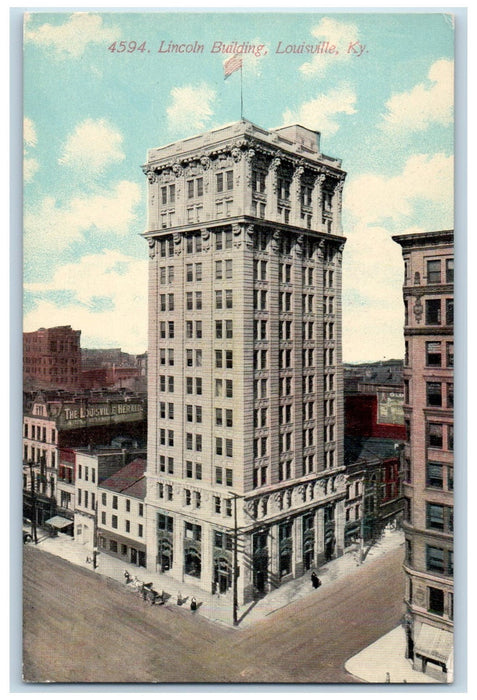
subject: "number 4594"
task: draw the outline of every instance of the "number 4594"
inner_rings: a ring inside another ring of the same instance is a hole
[[[135,51],[140,51],[142,54],[146,49],[146,41],[142,42],[139,46],[136,41],[128,41],[130,42],[123,41],[118,42],[114,42],[108,47],[108,51],[121,53],[125,51],[131,53]]]

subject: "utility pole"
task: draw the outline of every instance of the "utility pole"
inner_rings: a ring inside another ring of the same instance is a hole
[[[95,497],[94,519],[93,526],[93,571],[97,568],[98,545],[98,541],[97,528],[98,530],[97,519],[98,508],[97,499],[97,494],[96,492]]]
[[[31,535],[36,545],[38,543],[37,530],[37,526],[36,497],[34,485],[33,462],[31,461],[29,462],[30,476],[31,500],[32,506],[32,516]]]
[[[238,530],[237,507],[237,499],[242,497],[240,495],[230,492],[229,492],[234,501],[234,537],[233,560],[233,625],[238,626],[238,549]]]

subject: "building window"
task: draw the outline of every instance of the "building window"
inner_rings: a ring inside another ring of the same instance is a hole
[[[428,446],[432,448],[442,449],[443,445],[443,428],[442,424],[436,424],[432,423],[428,425]]]
[[[442,362],[441,351],[441,342],[437,341],[432,341],[430,342],[426,342],[426,365],[432,367],[440,367]]]
[[[128,534],[130,531],[130,522],[131,521],[127,520],[125,522],[125,529]]]
[[[446,283],[451,284],[454,282],[454,260],[452,259],[447,259],[445,263],[446,265]]]
[[[440,382],[426,382],[426,396],[427,406],[436,407],[442,407],[442,386]]]
[[[426,526],[428,529],[451,533],[453,532],[453,508],[449,506],[426,502]]]
[[[441,321],[441,299],[429,299],[425,301],[426,315],[426,325],[440,325]]]
[[[453,325],[454,321],[454,300],[452,299],[446,299],[446,325]]]
[[[444,485],[443,478],[443,465],[438,463],[432,462],[428,462],[426,470],[426,487],[433,488],[442,490]]]
[[[448,425],[447,430],[447,448],[449,451],[453,451],[454,443],[454,430],[452,425]]]
[[[426,545],[426,566],[427,570],[440,573],[445,573],[445,567],[444,550],[440,548],[429,545]]]
[[[118,498],[117,496],[113,496],[112,499],[112,508],[114,509],[118,509]]]
[[[116,515],[113,515],[112,518],[112,527],[113,529],[117,529],[118,525],[118,519]]]
[[[427,260],[427,284],[441,284],[441,260]]]
[[[428,612],[438,615],[442,616],[444,613],[444,590],[432,587],[428,587]]]

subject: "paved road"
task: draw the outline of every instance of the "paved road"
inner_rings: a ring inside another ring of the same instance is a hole
[[[119,583],[105,578],[27,545],[24,549],[24,678],[32,682],[183,682],[352,683],[357,681],[344,670],[345,661],[397,625],[402,613],[403,576],[402,571],[402,547],[373,562],[369,562],[346,578],[312,592],[301,600],[271,614],[261,622],[245,630],[224,628],[174,605],[150,606]]]

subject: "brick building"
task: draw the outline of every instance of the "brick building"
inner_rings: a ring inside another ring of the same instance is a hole
[[[446,230],[392,237],[402,248],[405,269],[403,290],[405,313],[404,411],[407,436],[404,458],[404,476],[406,555],[404,567],[407,583],[405,598],[406,610],[407,656],[413,659],[415,668],[423,671],[442,681],[452,681],[453,667],[453,365],[453,266],[453,231]]]
[[[37,331],[23,333],[23,374],[24,390],[30,390],[44,388],[53,388],[74,389],[80,387],[81,366],[80,331],[73,330],[69,325],[50,328],[41,328]]]
[[[119,436],[131,446],[140,446],[146,443],[147,430],[146,417],[146,400],[144,396],[114,392],[70,392],[54,390],[24,394],[23,425],[23,479],[25,515],[43,526],[53,515],[60,514],[70,521],[71,525],[65,525],[71,533],[75,504],[76,448],[90,445],[108,445]]]
[[[345,174],[338,159],[322,155],[318,133],[296,126],[267,131],[246,120],[148,152],[144,171],[148,179],[148,225],[144,236],[149,244],[148,462],[146,499],[148,568],[167,569],[175,579],[192,581],[206,590],[228,591],[237,573],[239,599],[248,601],[343,550],[345,484],[343,458],[343,387],[341,341],[341,258],[345,240],[341,235],[341,197]]]

